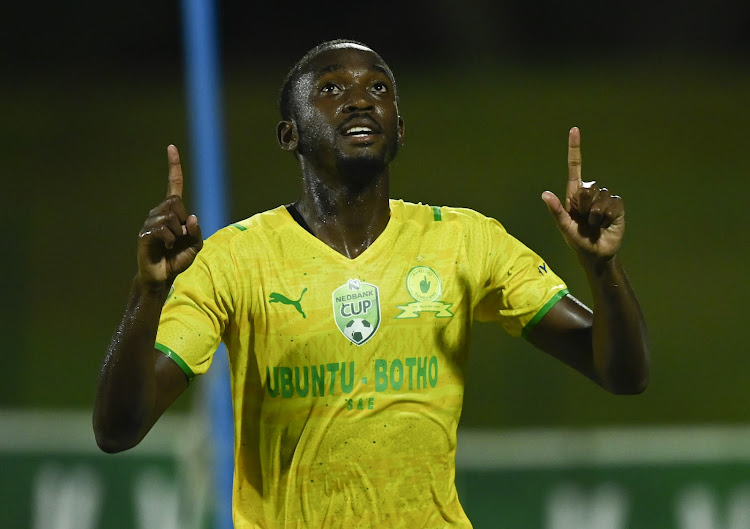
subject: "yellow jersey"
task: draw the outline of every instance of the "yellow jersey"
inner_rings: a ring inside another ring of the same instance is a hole
[[[436,207],[390,200],[391,215],[384,232],[362,253],[352,260],[335,251],[301,227],[283,205],[220,230],[208,240],[190,268],[178,276],[162,312],[156,347],[176,361],[190,378],[206,372],[220,340],[225,342],[229,356],[235,423],[234,522],[237,529],[471,528],[455,489],[456,431],[462,408],[470,329],[474,320],[499,322],[511,335],[522,335],[568,292],[565,285],[536,254],[506,232],[499,222],[467,209]]]

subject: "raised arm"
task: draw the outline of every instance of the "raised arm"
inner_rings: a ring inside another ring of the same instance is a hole
[[[121,321],[112,339],[100,372],[93,414],[93,425],[97,443],[104,452],[118,452],[132,447],[139,443],[168,406],[187,388],[187,380],[181,369],[171,360],[155,349],[154,345],[161,311],[175,277],[191,265],[203,243],[197,216],[188,215],[182,200],[183,178],[178,150],[171,144],[168,148],[169,173],[167,198],[150,212],[139,235],[137,248],[138,272],[132,284],[129,300]]]
[[[640,307],[617,254],[621,244],[625,228],[624,206],[622,199],[594,182],[583,182],[581,176],[582,162],[580,144],[580,131],[575,127],[569,132],[568,147],[568,176],[565,208],[554,193],[546,191],[542,196],[566,242],[575,252],[586,274],[593,297],[593,312],[571,296],[564,298],[554,306],[530,332],[528,338],[533,344],[578,370],[612,393],[621,394],[636,394],[646,389],[649,375],[649,354],[645,323]]]

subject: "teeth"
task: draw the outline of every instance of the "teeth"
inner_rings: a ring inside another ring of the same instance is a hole
[[[371,133],[372,131],[373,130],[367,127],[353,127],[347,131],[347,134],[352,135],[354,134]]]

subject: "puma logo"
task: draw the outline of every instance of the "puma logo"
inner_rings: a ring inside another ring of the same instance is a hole
[[[297,311],[306,319],[306,315],[301,306],[301,300],[304,294],[308,289],[304,288],[298,300],[291,300],[285,296],[276,292],[272,292],[269,299],[270,303],[281,303],[286,305],[290,305],[294,306]]]

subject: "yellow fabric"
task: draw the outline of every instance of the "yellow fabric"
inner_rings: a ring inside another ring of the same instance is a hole
[[[178,356],[194,374],[205,373],[220,339],[228,345],[235,416],[234,522],[237,529],[471,528],[454,488],[456,431],[461,411],[470,328],[473,320],[495,320],[516,336],[544,305],[566,287],[541,259],[506,232],[498,222],[466,209],[433,207],[391,200],[391,217],[385,230],[364,253],[350,261],[298,226],[283,206],[221,230],[207,240],[195,263],[175,280],[175,289],[165,305],[157,338],[160,348]],[[355,337],[359,340],[375,329],[361,345],[347,337],[345,324],[365,300],[369,303],[371,327]],[[334,311],[338,311],[343,328],[337,325]]]

